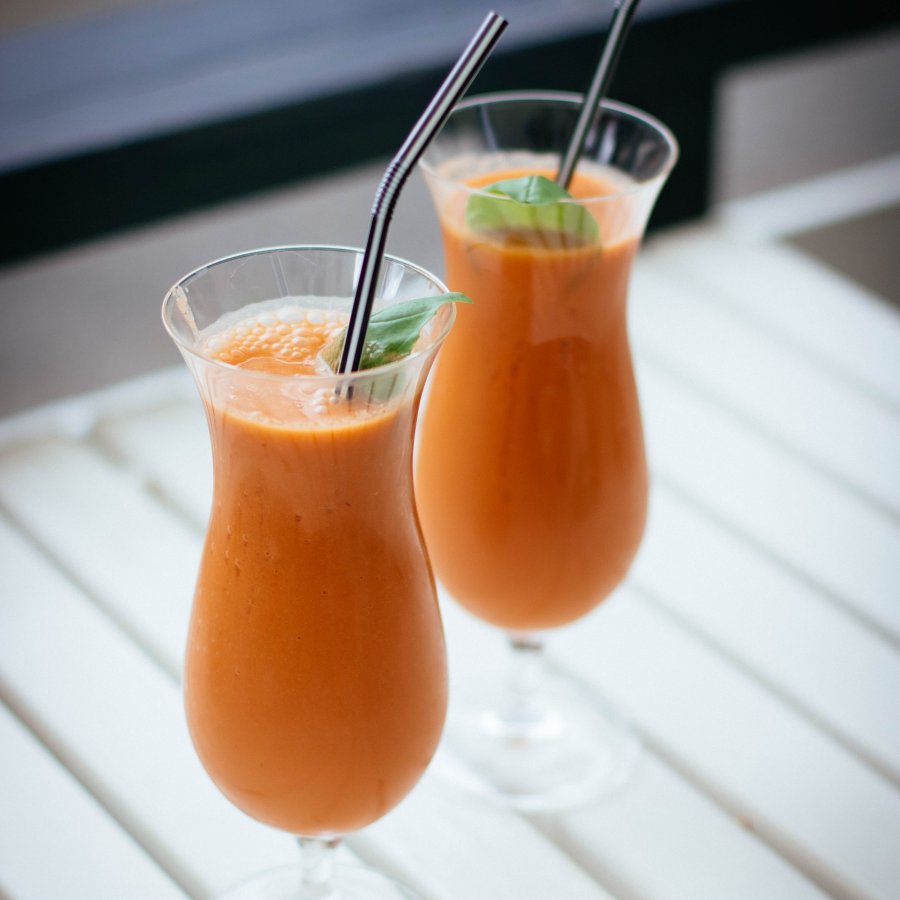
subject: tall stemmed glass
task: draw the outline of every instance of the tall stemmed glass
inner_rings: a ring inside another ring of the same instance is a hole
[[[453,304],[441,308],[410,355],[392,363],[346,375],[335,375],[313,360],[319,343],[347,318],[362,253],[335,247],[293,247],[249,252],[211,263],[182,279],[165,297],[163,319],[193,374],[207,413],[214,465],[214,498],[190,622],[184,683],[187,718],[195,749],[212,780],[237,807],[260,821],[301,838],[303,865],[249,880],[226,897],[351,900],[412,897],[406,889],[364,868],[336,870],[331,857],[341,836],[365,827],[396,805],[421,777],[435,751],[445,718],[447,695],[446,655],[435,591],[412,496],[412,445],[418,401],[428,369],[454,318]],[[386,256],[382,264],[375,307],[446,292],[439,280],[409,263]]]
[[[653,205],[677,155],[676,141],[665,127],[641,111],[606,101],[595,115],[570,190],[575,197],[524,210],[519,201],[485,189],[498,182],[540,173],[552,182],[580,111],[581,96],[550,93],[508,93],[472,98],[459,105],[421,163],[442,225],[447,284],[471,297],[441,355],[421,423],[416,485],[422,522],[435,571],[451,595],[472,613],[509,634],[512,660],[510,677],[504,687],[480,684],[453,697],[446,741],[459,777],[479,791],[522,809],[546,809],[582,802],[621,782],[636,756],[637,743],[624,722],[578,691],[575,685],[546,671],[541,654],[545,632],[578,620],[606,598],[623,579],[638,548],[647,514],[648,480],[640,413],[626,328],[626,301],[631,267]]]

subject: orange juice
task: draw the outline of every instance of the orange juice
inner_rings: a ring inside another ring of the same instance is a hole
[[[356,830],[379,818],[411,789],[433,756],[443,724],[447,699],[445,650],[434,588],[412,499],[411,448],[417,397],[409,394],[399,401],[338,396],[332,387],[305,392],[265,373],[309,375],[315,353],[339,324],[330,314],[294,312],[240,321],[208,341],[207,354],[238,368],[218,366],[207,407],[215,471],[214,500],[190,625],[185,674],[187,716],[195,748],[212,779],[233,803],[255,818],[296,835],[332,835]],[[248,386],[246,368],[257,373]]]
[[[477,233],[464,224],[465,194],[457,194],[440,209],[448,286],[471,297],[473,304],[459,309],[457,322],[436,365],[430,396],[422,415],[416,486],[420,513],[434,569],[453,597],[480,618],[508,630],[526,632],[563,625],[589,612],[621,582],[639,546],[646,518],[648,483],[642,428],[626,330],[626,297],[630,269],[641,235],[621,232],[614,208],[606,209],[601,200],[585,204],[600,224],[600,242],[580,242],[557,235]],[[597,197],[615,190],[602,176],[578,172],[570,189],[575,197]],[[534,173],[554,177],[550,171],[519,170],[490,173],[468,183],[473,187]]]

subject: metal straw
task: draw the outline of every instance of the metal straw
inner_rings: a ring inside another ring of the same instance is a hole
[[[603,51],[589,89],[582,104],[577,121],[556,177],[556,183],[568,189],[578,161],[581,156],[591,122],[598,106],[606,92],[622,48],[630,21],[637,6],[639,0],[618,0]]]
[[[416,163],[449,116],[456,104],[471,84],[509,23],[501,16],[491,11],[485,19],[387,168],[376,192],[372,210],[372,218],[338,369],[339,374],[354,371],[359,367],[390,221],[401,189]]]

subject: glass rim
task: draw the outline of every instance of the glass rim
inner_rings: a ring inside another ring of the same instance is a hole
[[[455,321],[456,315],[456,303],[450,303],[447,317],[440,330],[429,342],[427,346],[411,352],[400,359],[377,366],[345,373],[277,373],[245,368],[208,356],[186,343],[171,327],[167,314],[174,301],[176,293],[189,280],[219,265],[245,258],[287,251],[313,251],[355,255],[361,258],[364,254],[363,248],[341,245],[317,244],[299,244],[295,245],[276,245],[241,251],[212,260],[197,267],[179,278],[163,295],[161,313],[164,328],[181,352],[203,363],[241,376],[277,383],[307,381],[331,384],[377,376],[399,370],[429,353],[443,342]],[[381,260],[397,264],[416,273],[441,288],[442,293],[450,292],[444,282],[424,267],[396,255],[385,253]]]
[[[615,100],[603,99],[599,105],[601,110],[607,110],[638,121],[656,131],[670,150],[664,166],[651,178],[610,192],[584,197],[562,199],[556,202],[564,204],[587,204],[613,200],[640,192],[668,177],[679,157],[679,144],[672,131],[656,117],[634,106]],[[476,107],[521,102],[542,102],[580,106],[584,95],[574,92],[527,90],[523,91],[502,91],[470,96],[458,103],[451,114],[451,120],[457,113]],[[471,195],[487,196],[495,200],[511,200],[439,173],[424,157],[417,163],[428,177]],[[435,143],[441,138],[439,133]]]

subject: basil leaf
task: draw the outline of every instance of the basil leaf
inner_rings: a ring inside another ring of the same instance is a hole
[[[498,199],[482,194],[474,194],[469,198],[466,209],[466,224],[474,230],[485,232],[557,232],[576,237],[586,242],[593,242],[599,239],[599,229],[596,221],[589,211],[579,204],[559,202],[573,199],[568,191],[544,176],[534,175],[499,181],[484,189],[487,193],[497,195]]]
[[[451,302],[472,302],[465,294],[453,292],[441,295],[404,301],[382,309],[372,314],[369,320],[359,370],[387,364],[405,356],[411,351],[422,329],[442,305]],[[323,359],[333,371],[337,371],[347,330],[345,328],[327,343],[320,353]]]

